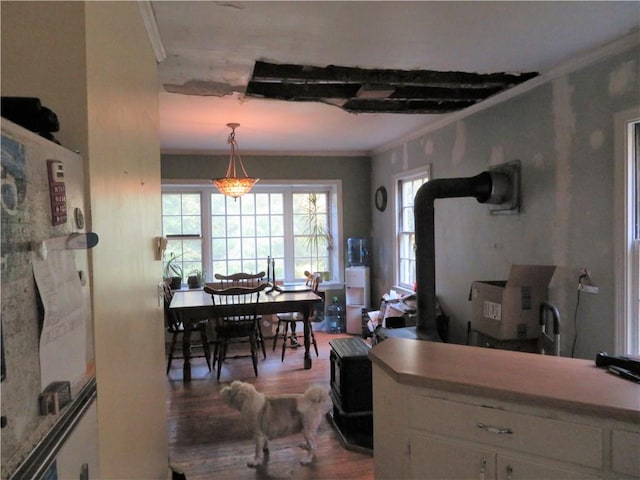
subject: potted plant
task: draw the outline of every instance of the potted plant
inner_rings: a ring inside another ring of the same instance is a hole
[[[181,288],[183,277],[183,269],[181,263],[177,261],[180,256],[176,256],[175,253],[171,252],[169,258],[165,263],[164,274],[165,279],[170,279],[170,288],[173,290]]]
[[[194,269],[188,277],[187,282],[189,288],[191,289],[198,288],[202,286],[203,282],[202,272],[198,269]]]

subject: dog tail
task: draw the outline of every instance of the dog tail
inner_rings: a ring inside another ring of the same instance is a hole
[[[325,388],[319,385],[312,385],[305,391],[304,395],[304,399],[312,403],[322,404],[327,403],[330,399],[328,393]]]

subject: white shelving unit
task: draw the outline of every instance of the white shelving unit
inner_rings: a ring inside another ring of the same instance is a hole
[[[370,272],[369,267],[361,266],[351,267],[345,269],[346,329],[347,333],[352,334],[362,334],[362,308],[370,308]]]

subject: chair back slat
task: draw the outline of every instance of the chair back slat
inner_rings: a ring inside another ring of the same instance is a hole
[[[207,284],[210,288],[223,289],[236,286],[249,287],[254,287],[264,282],[264,280],[266,273],[262,271],[254,274],[244,272],[240,272],[229,275],[224,275],[217,273],[213,277],[219,281],[212,284]]]
[[[251,287],[239,286],[234,286],[218,289],[205,286],[204,291],[211,295],[213,305],[234,307],[233,308],[225,309],[223,313],[217,313],[216,316],[226,321],[253,321],[257,316],[257,305],[261,292],[267,287],[267,283],[261,283],[256,286]]]

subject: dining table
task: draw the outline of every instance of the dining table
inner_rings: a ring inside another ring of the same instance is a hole
[[[184,361],[183,368],[183,381],[187,382],[191,380],[191,370],[190,357],[192,325],[207,319],[214,319],[219,315],[224,315],[228,309],[242,308],[242,305],[224,305],[214,304],[212,295],[200,289],[192,290],[175,290],[169,308],[176,313],[184,325],[183,344],[182,343]],[[312,369],[312,360],[310,354],[310,318],[316,303],[323,299],[311,290],[295,291],[283,291],[271,288],[260,293],[256,309],[257,315],[271,315],[280,313],[295,312],[301,313],[304,318],[304,369]]]

